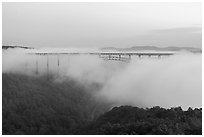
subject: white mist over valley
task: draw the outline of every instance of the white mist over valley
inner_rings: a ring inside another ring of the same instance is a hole
[[[161,57],[162,58],[144,56],[140,58],[137,56],[132,56],[130,61],[126,62],[114,60],[105,60],[96,55],[79,54],[68,55],[64,54],[42,55],[28,54],[31,53],[77,53],[100,52],[114,52],[112,51],[103,51],[99,49],[84,48],[86,49],[72,48],[63,49],[57,48],[58,49],[47,48],[35,49],[13,48],[9,48],[3,51],[3,73],[16,73],[26,75],[33,77],[39,77],[45,75],[51,74],[55,76],[55,82],[62,82],[68,77],[77,81],[82,85],[86,87],[92,86],[95,84],[99,85],[92,93],[95,97],[95,98],[109,102],[115,105],[132,105],[142,107],[146,107],[161,106],[167,108],[180,106],[184,109],[191,107],[202,107],[202,62],[202,53],[195,53],[184,50],[178,51],[165,51],[167,53],[174,53],[174,55]],[[158,53],[163,51],[144,50],[140,51],[134,51],[139,53],[143,52],[148,53],[154,52]],[[47,70],[47,62],[49,65],[49,70]]]

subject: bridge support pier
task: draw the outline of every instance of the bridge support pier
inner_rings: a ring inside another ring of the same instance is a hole
[[[111,59],[111,55],[109,55],[109,61]]]
[[[27,75],[28,67],[28,63],[26,61],[25,66],[25,72]]]
[[[38,75],[39,74],[38,69],[38,60],[36,60],[36,75]]]
[[[129,59],[131,59],[131,55],[129,53]]]
[[[49,58],[47,54],[47,80],[49,80]]]
[[[58,57],[57,64],[58,68],[58,72],[57,75],[59,75],[59,67],[60,63],[59,59],[59,55],[56,57]]]

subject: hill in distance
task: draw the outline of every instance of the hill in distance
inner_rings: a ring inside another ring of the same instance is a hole
[[[121,48],[109,47],[101,48],[101,50],[106,51],[110,50],[113,51],[111,50],[116,51],[127,51],[125,52],[130,51],[142,51],[146,50],[157,51],[184,51],[182,50],[191,52],[196,53],[202,53],[202,49],[190,47],[172,47],[174,46],[170,47],[164,47],[148,46],[132,46],[134,47],[126,48]]]
[[[168,47],[164,47],[148,46],[132,46],[134,47],[126,48],[122,48],[108,47],[100,48],[100,50],[105,51],[116,51],[125,52],[130,51],[128,52],[133,51],[186,51],[194,53],[202,53],[202,49],[198,48],[190,47],[173,47],[175,46]],[[34,49],[36,48],[25,46],[18,46],[14,45],[16,46],[10,45],[3,45],[2,48],[3,50],[19,48],[24,49]]]
[[[34,48],[26,46],[22,46],[12,45],[3,45],[2,48],[4,50],[6,50],[10,48],[15,49],[16,48],[29,49],[34,49]]]

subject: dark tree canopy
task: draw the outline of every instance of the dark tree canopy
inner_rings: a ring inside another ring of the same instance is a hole
[[[35,134],[109,134],[165,134],[202,134],[202,109],[195,108],[195,109],[190,108],[186,111],[184,111],[179,107],[168,109],[161,108],[160,106],[145,109],[136,107],[128,106],[115,107],[111,110],[107,112],[110,107],[110,104],[97,100],[83,87],[72,80],[68,79],[64,82],[54,82],[51,80],[47,81],[46,77],[31,77],[14,74],[3,74],[2,87],[2,130],[4,135]]]

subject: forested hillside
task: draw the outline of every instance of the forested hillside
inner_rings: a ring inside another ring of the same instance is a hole
[[[75,130],[76,129],[81,126],[84,126],[95,118],[100,114],[105,111],[110,107],[106,104],[95,100],[89,92],[87,92],[85,88],[73,81],[69,79],[59,82],[54,82],[52,78],[48,81],[46,76],[38,77],[31,77],[23,75],[13,74],[3,74],[2,87],[2,106],[3,134],[74,134]]]
[[[84,132],[80,132],[83,134],[104,134],[117,135],[121,134],[128,135],[135,134],[144,135],[149,134],[162,135],[175,134],[173,135],[182,134],[189,134],[193,135],[198,134],[202,134],[202,109],[192,109],[190,108],[186,111],[184,111],[179,107],[169,109],[165,109],[158,106],[149,109],[145,109],[136,107],[126,106],[122,106],[120,107],[116,107],[114,108],[110,111],[101,116],[95,121],[85,128],[84,127]]]
[[[189,108],[187,111],[183,111],[180,107],[168,109],[157,107],[146,109],[136,107],[128,106],[114,107],[111,111],[107,111],[111,108],[110,104],[100,101],[94,98],[89,90],[76,82],[70,79],[58,82],[52,78],[48,80],[46,76],[36,77],[32,77],[16,74],[2,74],[2,127],[3,134],[202,134],[202,109],[193,109]]]

